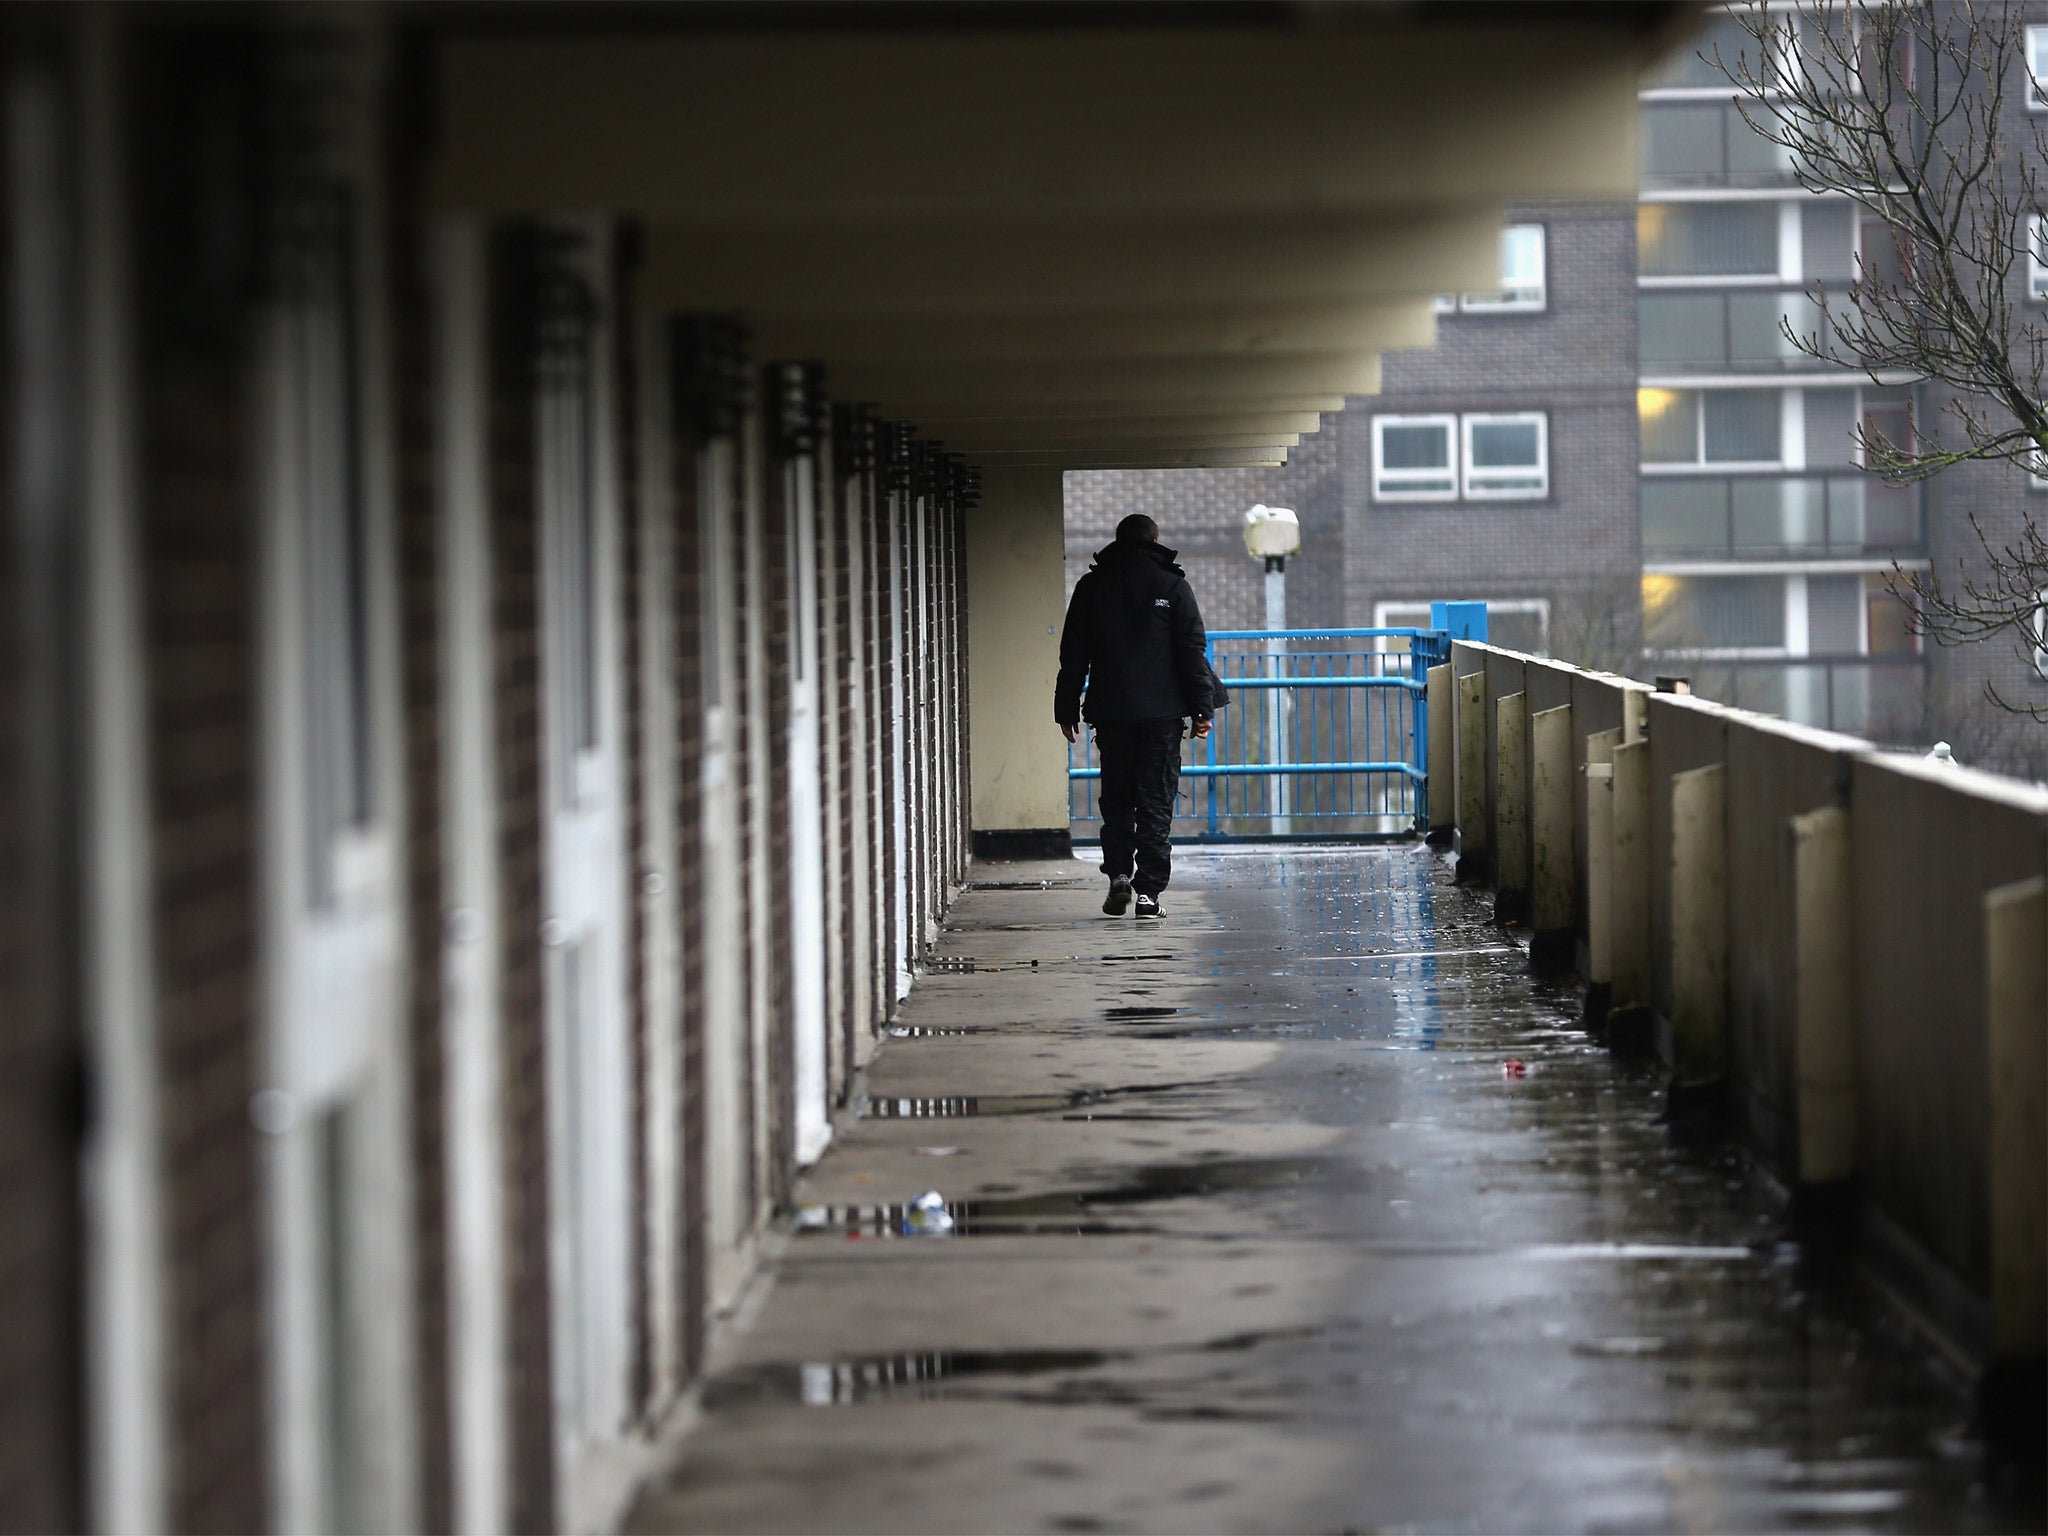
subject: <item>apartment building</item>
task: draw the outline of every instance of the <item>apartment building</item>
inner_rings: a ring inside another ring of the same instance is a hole
[[[1213,628],[1259,627],[1265,621],[1261,566],[1243,551],[1240,519],[1255,502],[1292,507],[1301,520],[1303,551],[1288,566],[1288,620],[1293,627],[1402,627],[1425,622],[1432,599],[1485,600],[1496,640],[1610,667],[1628,666],[1636,651],[1635,397],[1632,220],[1626,206],[1558,203],[1511,207],[1501,234],[1501,285],[1436,297],[1432,343],[1385,354],[1380,392],[1350,400],[1278,467],[1136,472],[1069,472],[1066,481],[1069,585],[1125,513],[1153,515],[1178,548]]]
[[[1748,126],[1715,59],[1757,49],[1735,18],[1719,18],[1651,75],[1641,94],[1642,189],[1638,212],[1639,403],[1645,666],[1691,675],[1696,690],[1719,700],[1853,733],[1907,738],[1918,730],[1928,661],[1894,586],[1898,570],[1926,570],[1929,548],[1921,489],[1887,486],[1863,469],[1853,432],[1858,425],[1904,444],[1922,409],[1910,374],[1863,377],[1813,359],[1785,331],[1830,347],[1833,323],[1859,270],[1888,260],[1886,230],[1843,197],[1815,196],[1799,188],[1790,156]]]

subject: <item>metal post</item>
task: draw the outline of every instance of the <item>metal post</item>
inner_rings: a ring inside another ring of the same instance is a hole
[[[1285,556],[1267,556],[1265,562],[1266,629],[1271,632],[1265,642],[1268,676],[1278,681],[1282,676],[1287,643],[1276,633],[1286,629]],[[1267,765],[1277,767],[1287,763],[1287,729],[1292,713],[1291,690],[1274,686],[1266,710],[1268,741]],[[1269,829],[1273,835],[1287,835],[1291,830],[1289,780],[1283,772],[1271,775],[1269,804],[1272,808]]]

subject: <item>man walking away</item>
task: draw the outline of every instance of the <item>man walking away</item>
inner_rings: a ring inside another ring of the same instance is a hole
[[[1094,727],[1100,771],[1098,803],[1102,818],[1102,870],[1112,883],[1102,911],[1121,916],[1135,895],[1138,918],[1160,916],[1159,896],[1170,880],[1170,835],[1178,789],[1183,719],[1193,719],[1193,737],[1207,736],[1222,692],[1207,661],[1205,629],[1196,601],[1172,550],[1159,544],[1157,524],[1135,513],[1119,522],[1115,542],[1097,553],[1093,567],[1078,581],[1066,616],[1054,702],[1056,722],[1071,744],[1083,717]]]

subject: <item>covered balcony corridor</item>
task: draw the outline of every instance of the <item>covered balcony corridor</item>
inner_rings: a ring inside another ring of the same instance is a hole
[[[1960,1452],[1970,1403],[1816,1246],[1727,1140],[1668,1120],[1662,1066],[1587,1032],[1579,987],[1535,976],[1520,929],[1496,926],[1489,899],[1452,881],[1449,858],[1416,845],[1184,851],[1160,923],[1102,917],[1093,867],[1077,861],[979,863],[829,1151],[798,1183],[792,1230],[708,1368],[699,1425],[629,1518],[633,1531],[844,1531],[2020,1529],[2031,1518]],[[944,1195],[951,1234],[921,1234],[909,1203],[928,1189]]]

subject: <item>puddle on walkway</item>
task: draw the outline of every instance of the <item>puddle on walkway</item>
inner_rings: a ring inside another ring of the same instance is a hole
[[[859,1102],[857,1113],[863,1119],[939,1119],[1025,1115],[1067,1111],[1128,1098],[1177,1092],[1216,1086],[1207,1080],[1035,1094],[907,1097],[871,1096]]]
[[[1166,1345],[1146,1350],[1046,1349],[921,1351],[802,1362],[771,1362],[727,1372],[706,1384],[703,1406],[709,1411],[764,1404],[792,1404],[820,1408],[893,1401],[937,1401],[966,1396],[981,1398],[1019,1395],[991,1390],[991,1381],[1079,1375],[1109,1365],[1137,1360],[1239,1353],[1265,1345],[1297,1342],[1321,1336],[1325,1329],[1291,1327],[1238,1334],[1194,1344]],[[1039,1401],[1104,1400],[1102,1387],[1072,1387],[1052,1394],[1034,1393]],[[1135,1395],[1128,1386],[1115,1393],[1126,1400]]]
[[[1122,1211],[1170,1201],[1207,1198],[1235,1191],[1277,1191],[1301,1188],[1311,1183],[1325,1165],[1306,1159],[1233,1160],[1219,1159],[1142,1166],[1121,1183],[1093,1189],[946,1201],[943,1208],[951,1218],[950,1236],[1123,1235],[1157,1234],[1161,1229],[1114,1218]],[[916,1230],[913,1208],[904,1203],[805,1206],[795,1216],[796,1235],[876,1239],[929,1236]],[[1229,1235],[1243,1236],[1240,1224]]]

